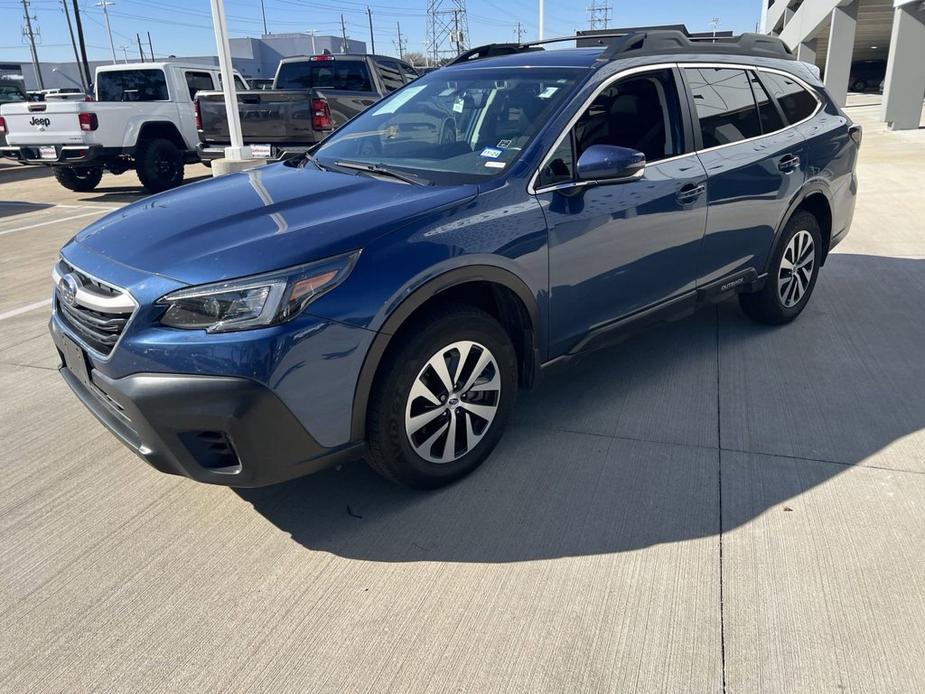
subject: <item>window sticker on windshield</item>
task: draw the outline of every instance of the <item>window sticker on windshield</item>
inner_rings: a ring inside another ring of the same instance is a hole
[[[545,99],[552,97],[558,90],[558,87],[548,87],[542,91],[538,96],[538,98]]]
[[[464,100],[462,97],[458,97],[454,102],[452,110],[457,113],[462,113],[464,109]]]
[[[480,156],[485,158],[496,159],[502,156],[503,150],[498,148],[487,147],[482,150]]]
[[[512,144],[512,140],[507,139],[503,140],[502,140],[497,143],[497,148],[504,149],[510,148],[511,144]]]
[[[370,114],[377,115],[393,113],[420,92],[426,89],[426,85],[419,85],[417,86],[410,86],[405,88],[377,109]]]
[[[505,168],[506,164],[505,162],[491,161],[487,161],[484,166],[490,168],[499,168],[497,169]]]

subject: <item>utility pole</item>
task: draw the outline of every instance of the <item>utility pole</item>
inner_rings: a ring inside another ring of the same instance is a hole
[[[345,20],[343,14],[340,15],[341,20],[342,34],[342,53],[348,53],[348,42],[346,30]]]
[[[399,58],[402,58],[405,52],[404,43],[402,36],[400,25],[400,21],[396,23],[397,29],[398,41],[397,46],[398,54]]]
[[[108,12],[108,6],[114,3],[109,0],[101,0],[95,6],[102,7],[105,21],[106,28],[108,33],[112,56],[112,60],[114,64],[117,62],[116,54]]]
[[[136,38],[140,55],[141,62],[145,63],[145,58],[140,37],[140,34],[136,32]]]
[[[72,0],[78,39],[80,48],[84,74],[86,78],[86,83],[89,89],[93,83],[93,75],[91,74],[87,57],[86,48],[78,4],[78,0]]]
[[[375,42],[373,28],[372,15],[371,10],[369,6],[367,6],[367,10],[369,25],[370,36],[371,48],[371,53],[374,54],[376,53],[375,46]]]
[[[317,29],[310,29],[308,31],[311,36],[312,55],[317,54],[315,37],[316,35]]]
[[[40,89],[44,90],[44,83],[38,58],[35,42],[35,34],[34,34],[28,8],[29,4],[27,0],[22,0],[25,23],[25,31],[30,43],[32,58],[37,81]]]
[[[260,2],[263,24],[263,31],[264,35],[268,35],[267,22],[266,17],[264,0],[260,0]]]
[[[460,55],[462,52],[462,42],[460,37],[459,26],[459,12],[458,8],[453,10],[454,22],[454,27],[453,40],[456,44],[457,50],[457,55]]]
[[[155,59],[153,48],[153,45],[150,32],[147,32],[147,36],[149,45],[149,53],[151,57],[152,63]]]
[[[61,0],[61,4],[64,12],[75,57],[75,63],[80,79],[81,86],[84,92],[88,93],[88,87],[83,72],[72,26],[66,0]]]
[[[120,48],[122,50],[124,59],[124,63],[128,63],[128,58],[127,54],[128,46],[124,45],[121,45]]]
[[[715,17],[708,23],[712,25],[712,36],[714,39],[716,38],[717,28],[721,20],[717,17]]]

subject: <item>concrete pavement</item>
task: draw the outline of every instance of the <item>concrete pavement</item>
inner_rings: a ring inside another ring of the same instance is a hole
[[[925,133],[889,133],[876,122],[876,104],[848,109],[865,126],[859,206],[851,235],[826,264],[811,305],[797,322],[777,330],[756,326],[729,303],[588,357],[521,398],[515,422],[496,453],[475,475],[448,489],[422,495],[385,483],[359,463],[272,488],[236,492],[157,474],[124,450],[76,401],[61,380],[46,331],[47,307],[19,310],[48,299],[50,267],[58,246],[102,210],[139,197],[132,174],[106,178],[94,194],[68,193],[45,177],[0,183],[0,633],[0,691],[302,691],[925,692],[925,246],[924,219]]]

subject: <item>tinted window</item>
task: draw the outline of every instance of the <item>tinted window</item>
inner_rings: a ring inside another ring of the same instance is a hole
[[[324,88],[351,91],[372,91],[371,79],[365,61],[332,59],[323,61],[283,63],[280,67],[277,82],[277,89],[295,89]]]
[[[191,100],[195,95],[198,91],[208,91],[214,89],[214,86],[211,74],[204,72],[185,72],[185,78]]]
[[[761,128],[758,113],[747,74],[743,70],[722,68],[685,68],[685,74],[693,96],[700,125],[704,148],[732,143],[761,135]]]
[[[772,94],[778,101],[789,123],[793,124],[803,120],[811,115],[816,109],[818,103],[815,97],[795,81],[780,74],[763,72],[762,76],[771,89]]]
[[[97,89],[99,101],[108,102],[164,101],[169,100],[167,85],[163,71],[156,69],[131,70],[104,72],[99,73]]]
[[[404,63],[398,63],[403,75],[406,82],[411,82],[419,77],[418,73],[410,66]]]
[[[754,96],[758,106],[759,113],[762,130],[765,134],[774,132],[783,128],[784,124],[780,114],[776,106],[769,96],[756,75],[753,72],[750,76]]]
[[[585,73],[578,70],[534,68],[436,71],[393,93],[336,131],[314,154],[323,164],[335,166],[338,161],[373,163],[414,173],[439,184],[476,182],[508,170],[545,124],[554,116]]]
[[[603,91],[576,123],[574,131],[579,157],[589,146],[604,144],[630,148],[643,152],[648,162],[654,162],[683,152],[680,110],[677,90],[671,70],[661,70],[621,80]]]
[[[573,141],[570,133],[554,151],[548,161],[540,171],[536,187],[542,187],[571,181],[574,177],[574,154]]]
[[[16,85],[6,85],[0,84],[0,103],[8,103],[26,101],[26,96]]]
[[[244,82],[241,77],[236,74],[232,76],[236,89],[240,91],[245,91],[249,89]],[[220,72],[217,75],[218,79],[218,83],[220,86],[224,83]],[[254,88],[260,88],[259,86]]]
[[[401,87],[404,83],[397,63],[393,61],[378,60],[377,65],[379,71],[380,77],[386,90],[390,92]]]

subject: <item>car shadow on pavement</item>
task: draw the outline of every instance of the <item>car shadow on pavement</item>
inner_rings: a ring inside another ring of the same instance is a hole
[[[6,201],[0,200],[0,219],[17,215],[30,213],[54,207],[54,204],[11,201]]]
[[[755,497],[748,503],[731,504],[721,519],[724,530],[741,525],[837,475],[858,464],[925,472],[924,448],[910,437],[925,426],[925,281],[925,260],[835,254],[828,260],[814,297],[803,316],[791,325],[773,328],[750,323],[731,301],[589,356],[577,365],[549,377],[535,392],[522,394],[515,420],[496,451],[477,472],[452,486],[432,492],[412,491],[383,481],[360,462],[273,487],[236,492],[260,514],[307,548],[369,561],[509,562],[620,552],[719,534],[721,470],[743,462],[775,470],[771,487],[765,476],[753,494],[747,476],[727,488]]]

